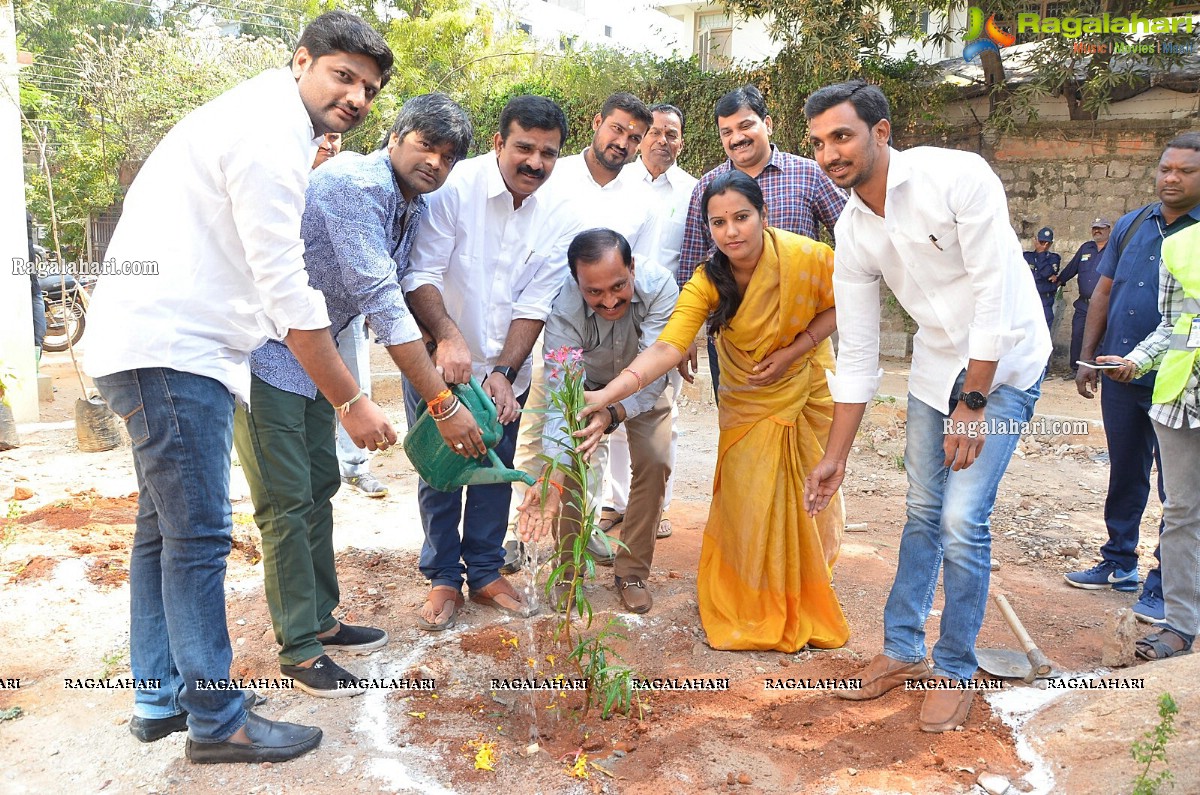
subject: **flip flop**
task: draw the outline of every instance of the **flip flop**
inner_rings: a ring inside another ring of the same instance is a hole
[[[522,597],[504,577],[500,576],[499,578],[480,589],[473,589],[470,594],[471,601],[493,607],[510,615],[523,618],[529,617],[532,613]],[[508,597],[518,606],[514,608],[498,601],[498,597]]]
[[[656,539],[663,539],[671,536],[673,531],[671,521],[666,518],[660,520],[656,533]]]
[[[418,611],[417,616],[418,627],[427,631],[442,631],[455,627],[457,611],[466,603],[460,590],[451,586],[441,585],[433,587],[427,596],[425,604],[435,609],[435,618],[441,621],[428,622]]]
[[[623,513],[618,512],[614,509],[610,507],[605,507],[601,509],[601,514],[596,526],[602,531],[607,533],[622,523],[625,517]]]

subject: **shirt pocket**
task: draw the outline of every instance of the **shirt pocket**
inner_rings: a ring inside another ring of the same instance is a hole
[[[536,251],[531,251],[524,262],[514,269],[512,287],[514,297],[522,293],[531,283],[540,270],[549,262],[549,254],[540,253]]]

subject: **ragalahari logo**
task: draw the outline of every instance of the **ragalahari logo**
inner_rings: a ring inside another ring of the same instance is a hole
[[[964,42],[968,42],[964,48],[963,55],[964,60],[969,61],[976,59],[984,52],[990,50],[999,54],[999,48],[1011,46],[1016,43],[1016,36],[1000,29],[996,23],[994,14],[988,16],[985,23],[982,9],[972,6],[969,10],[968,27],[964,37]]]

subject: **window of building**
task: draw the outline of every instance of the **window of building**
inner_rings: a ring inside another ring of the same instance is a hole
[[[604,25],[604,36],[611,38],[613,31],[612,27],[608,25]]]
[[[701,69],[711,71],[726,70],[733,64],[732,39],[733,29],[732,22],[724,13],[697,15],[697,30],[696,47]]]

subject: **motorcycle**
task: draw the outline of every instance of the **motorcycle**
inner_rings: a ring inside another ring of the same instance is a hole
[[[45,309],[47,328],[42,347],[45,352],[61,352],[78,343],[84,333],[90,294],[96,281],[94,276],[78,276],[53,274],[42,276],[38,279]]]

